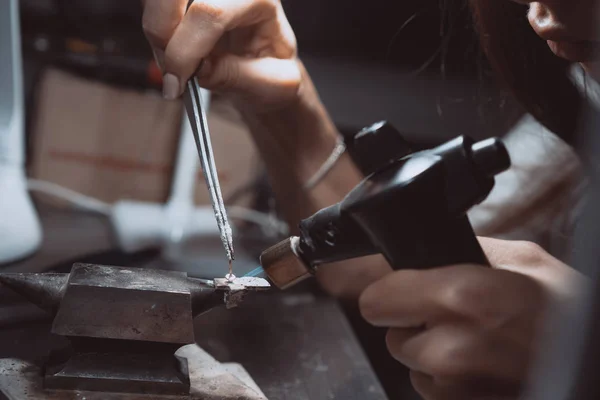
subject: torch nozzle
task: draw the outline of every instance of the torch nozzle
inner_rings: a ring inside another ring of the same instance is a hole
[[[312,268],[306,265],[303,260],[299,257],[297,249],[300,239],[297,237],[291,237],[271,247],[263,252],[260,258],[262,268],[261,268],[274,285],[281,289],[286,289],[298,283],[311,276],[313,272]],[[250,273],[260,273],[257,269]]]

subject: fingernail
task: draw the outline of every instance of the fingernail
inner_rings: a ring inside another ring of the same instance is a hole
[[[177,76],[170,73],[166,73],[163,78],[163,97],[168,100],[173,100],[180,96],[180,82]]]

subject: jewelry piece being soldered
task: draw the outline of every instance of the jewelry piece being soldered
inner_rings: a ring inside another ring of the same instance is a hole
[[[215,162],[212,147],[208,125],[202,102],[201,91],[197,78],[193,77],[187,83],[184,98],[187,113],[191,125],[198,151],[202,170],[205,178],[222,242],[226,252],[229,262],[229,274],[232,274],[232,265],[231,263],[234,258],[234,254],[232,232],[228,219],[221,191]]]

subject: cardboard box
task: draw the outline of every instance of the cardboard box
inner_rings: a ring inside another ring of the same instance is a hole
[[[163,203],[168,198],[179,140],[179,132],[184,110],[181,102],[164,101],[157,92],[143,92],[124,89],[86,80],[56,69],[48,69],[39,84],[32,142],[31,177],[51,182],[109,203],[124,199]],[[247,128],[232,107],[223,101],[214,100],[208,118],[215,157],[224,197],[253,180],[260,168],[260,160]],[[209,196],[200,170],[198,176],[195,194],[197,204],[209,204]]]

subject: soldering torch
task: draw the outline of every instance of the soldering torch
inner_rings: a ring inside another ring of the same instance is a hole
[[[300,234],[287,239],[264,251],[261,257],[262,272],[280,289],[288,288],[314,274],[320,265],[381,253],[395,270],[406,268],[429,268],[462,263],[489,265],[466,214],[469,209],[482,201],[488,196],[495,184],[495,176],[510,167],[510,157],[501,140],[493,138],[477,142],[466,136],[461,136],[432,149],[415,152],[394,158],[389,154],[408,153],[407,142],[396,139],[401,146],[387,152],[377,165],[372,162],[377,145],[370,151],[363,151],[364,156],[358,160],[359,168],[365,172],[376,168],[340,202],[322,210],[299,223]],[[381,143],[394,136],[380,134],[381,139],[371,134],[372,141]],[[381,124],[378,129],[393,129]]]

